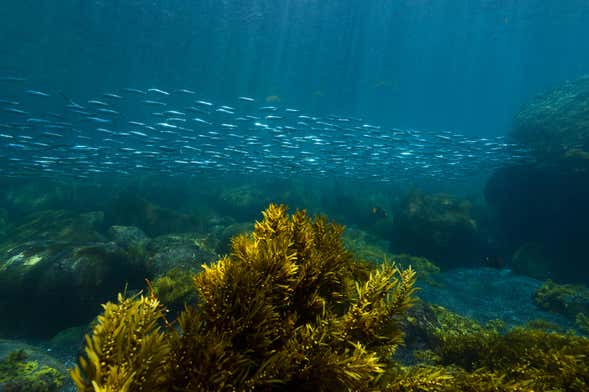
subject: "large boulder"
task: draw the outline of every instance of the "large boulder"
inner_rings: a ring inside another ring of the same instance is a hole
[[[148,260],[148,274],[152,277],[157,277],[162,275],[175,268],[180,268],[187,271],[198,271],[202,264],[214,262],[218,259],[218,255],[211,248],[208,244],[205,236],[195,233],[185,233],[183,234],[169,234],[156,237],[147,245]]]
[[[64,328],[86,322],[93,318],[100,308],[101,304],[126,287],[141,287],[146,273],[143,262],[132,257],[122,248],[113,242],[102,242],[82,244],[75,244],[59,241],[40,240],[23,243],[0,253],[0,314],[5,315],[0,326],[0,334],[15,337],[49,337]]]
[[[136,226],[151,236],[155,236],[170,233],[178,233],[198,231],[203,228],[203,222],[195,216],[162,206],[133,193],[122,193],[113,199],[106,211],[105,216],[105,220],[111,225]]]
[[[392,238],[392,248],[395,253],[406,253],[427,258],[443,267],[451,267],[476,263],[484,256],[482,248],[484,242],[481,238],[480,225],[473,212],[473,204],[469,200],[461,199],[449,195],[437,194],[429,194],[418,192],[412,192],[402,202],[400,208],[395,215]]]
[[[540,95],[524,106],[516,116],[511,134],[514,140],[529,148],[541,161],[568,158],[585,160],[589,167],[589,76],[584,76],[577,80],[565,83],[564,85]]]
[[[575,282],[589,282],[589,266],[587,262],[587,245],[589,217],[589,172],[577,170],[569,170],[562,166],[534,165],[520,165],[499,169],[489,179],[485,188],[485,197],[493,212],[504,242],[510,251],[515,269],[519,272],[542,278],[550,277],[554,279]]]
[[[113,238],[119,242],[110,241],[100,229],[103,223],[103,212],[74,213],[62,210],[48,210],[29,215],[22,224],[12,227],[4,240],[0,244],[0,314],[5,315],[0,324],[0,335],[12,337],[49,337],[61,329],[86,322],[93,318],[102,303],[127,286],[131,289],[142,287],[147,272],[144,254],[139,248],[129,246],[131,240],[124,237],[122,228]],[[135,234],[139,239],[141,234]]]

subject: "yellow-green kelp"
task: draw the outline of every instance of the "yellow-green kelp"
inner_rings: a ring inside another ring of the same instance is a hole
[[[239,235],[232,240],[231,253],[203,269],[194,279],[198,299],[195,304],[188,305],[173,325],[165,319],[165,310],[155,295],[126,298],[120,295],[118,303],[107,303],[86,343],[85,353],[71,375],[80,391],[245,391],[288,390],[307,391],[376,391],[380,389],[379,381],[403,335],[400,324],[403,315],[412,303],[415,274],[411,268],[402,270],[387,262],[369,273],[365,264],[357,263],[343,245],[341,238],[343,228],[320,217],[311,219],[301,210],[289,217],[285,206],[270,205],[250,235]]]

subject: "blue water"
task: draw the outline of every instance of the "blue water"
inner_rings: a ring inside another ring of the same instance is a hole
[[[583,0],[475,1],[357,0],[287,1],[73,1],[25,0],[3,2],[0,6],[0,70],[26,76],[37,85],[62,90],[75,97],[90,91],[100,91],[119,88],[124,85],[151,85],[169,88],[188,86],[218,101],[246,93],[258,97],[277,96],[283,102],[311,111],[361,116],[387,126],[458,130],[469,135],[502,135],[509,128],[513,114],[521,104],[539,92],[586,73],[589,66],[589,3]]]

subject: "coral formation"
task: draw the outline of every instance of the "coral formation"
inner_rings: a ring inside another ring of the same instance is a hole
[[[233,239],[231,254],[206,267],[193,279],[199,298],[195,305],[188,305],[177,320],[177,327],[170,325],[164,317],[165,311],[153,292],[147,297],[118,298],[120,302],[104,304],[104,313],[87,339],[85,354],[71,374],[80,391],[150,391],[173,390],[183,391],[266,390],[378,390],[378,382],[396,348],[402,341],[401,318],[412,302],[415,274],[411,268],[403,270],[386,262],[366,276],[366,266],[355,262],[351,254],[344,249],[341,237],[343,228],[320,217],[311,220],[302,210],[289,217],[284,206],[270,205],[250,235],[239,235]]]

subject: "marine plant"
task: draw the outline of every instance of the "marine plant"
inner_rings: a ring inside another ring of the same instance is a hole
[[[494,321],[483,326],[470,319],[454,314],[440,307],[434,307],[438,322],[433,324],[432,331],[437,338],[436,344],[428,351],[420,353],[421,364],[413,366],[392,366],[382,379],[382,391],[421,391],[470,391],[474,392],[501,391],[589,391],[589,339],[569,333],[565,334],[536,329],[517,327],[504,331],[505,326]]]
[[[198,300],[187,306],[172,324],[165,317],[166,311],[154,293],[127,298],[119,295],[118,303],[107,303],[90,336],[86,337],[85,352],[71,375],[80,391],[223,391],[270,390],[327,391],[344,390],[363,391],[380,390],[379,382],[403,336],[400,320],[413,301],[415,274],[411,268],[401,269],[390,263],[384,263],[368,273],[365,264],[357,263],[341,242],[343,227],[326,221],[324,217],[309,218],[303,210],[288,216],[286,206],[271,204],[263,213],[263,220],[255,224],[253,233],[238,235],[232,239],[231,253],[203,269],[193,278]]]
[[[31,360],[26,350],[17,350],[8,354],[7,357],[0,361],[0,391],[21,392],[57,392],[63,387],[65,379],[65,375],[57,369],[46,365],[41,365],[37,360]]]
[[[549,279],[534,293],[533,298],[535,304],[540,308],[555,313],[561,314],[572,320],[576,318],[579,313],[589,314],[589,288],[583,285],[563,284],[558,284]]]

